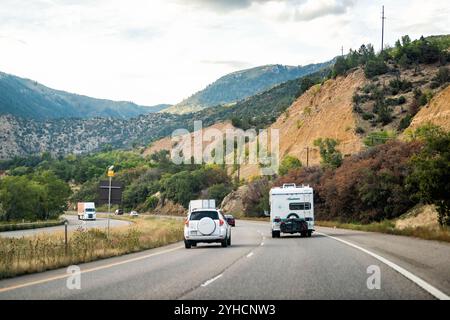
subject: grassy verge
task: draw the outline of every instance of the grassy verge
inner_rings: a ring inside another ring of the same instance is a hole
[[[440,228],[429,228],[423,227],[400,229],[395,228],[395,222],[387,220],[386,221],[368,224],[347,223],[343,223],[334,221],[316,221],[314,225],[325,227],[337,228],[355,230],[370,232],[376,232],[389,234],[415,237],[427,240],[436,240],[441,241],[450,242],[450,228],[446,227]]]
[[[61,219],[57,220],[40,221],[34,222],[29,222],[21,223],[23,222],[11,223],[0,223],[0,232],[11,231],[30,229],[34,229],[41,228],[63,225],[65,220]]]
[[[67,255],[66,251],[63,233],[46,234],[33,237],[13,238],[0,238],[0,279],[23,274],[43,271],[120,255],[157,247],[183,240],[183,222],[174,220],[155,219],[150,217],[142,217],[131,219],[121,216],[121,220],[133,220],[133,224],[129,226],[113,228],[108,239],[104,230],[94,229],[84,230],[80,229],[70,233],[68,238]]]

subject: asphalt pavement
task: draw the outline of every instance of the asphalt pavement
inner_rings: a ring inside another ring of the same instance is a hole
[[[103,229],[107,228],[107,218],[98,218],[95,220],[78,220],[77,215],[65,215],[62,217],[68,220],[68,231],[73,231],[80,227],[86,228],[88,229],[92,228]],[[63,224],[59,226],[50,227],[31,229],[20,230],[12,231],[0,232],[0,237],[4,237],[19,238],[26,236],[33,236],[38,235],[44,233],[48,233],[63,232],[65,227]],[[130,224],[130,222],[122,220],[115,220],[112,215],[112,219],[110,219],[110,228],[113,228],[122,226],[126,226]]]
[[[197,248],[185,249],[182,242],[142,252],[80,265],[80,289],[71,289],[67,285],[69,278],[65,268],[32,275],[28,275],[0,281],[0,299],[230,299],[234,300],[249,299],[446,299],[450,293],[450,245],[447,243],[373,233],[322,228],[310,238],[301,238],[297,236],[285,236],[279,239],[271,239],[269,223],[237,220],[237,227],[232,229],[232,246],[227,248],[214,244],[200,244]]]

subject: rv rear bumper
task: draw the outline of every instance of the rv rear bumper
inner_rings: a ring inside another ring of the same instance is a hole
[[[283,233],[288,233],[292,234],[297,233],[305,233],[309,231],[308,224],[305,220],[301,219],[288,219],[286,220],[281,222],[280,225],[280,231]]]

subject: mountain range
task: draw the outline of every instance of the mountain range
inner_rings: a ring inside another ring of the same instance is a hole
[[[323,63],[311,64],[304,66],[268,65],[242,70],[228,74],[222,77],[210,84],[205,88],[186,99],[164,111],[174,113],[186,113],[201,110],[213,106],[230,104],[265,91],[279,84],[317,72],[326,68],[333,64],[335,59]]]
[[[8,114],[24,118],[41,120],[59,118],[82,118],[86,119],[96,117],[109,117],[123,119],[127,119],[144,114],[162,111],[171,105],[163,104],[152,106],[144,106],[138,105],[132,102],[118,101],[114,101],[103,99],[98,99],[49,88],[35,81],[0,72],[0,115],[4,114]]]

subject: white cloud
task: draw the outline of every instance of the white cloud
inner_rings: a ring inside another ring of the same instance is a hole
[[[382,1],[317,0],[231,1],[133,0],[125,2],[118,0],[37,0],[31,1],[3,0],[0,9],[0,70],[37,80],[51,87],[92,96],[121,100],[131,100],[142,104],[175,103],[192,94],[226,73],[253,66],[276,63],[296,65],[323,61],[339,54],[341,45],[347,50],[351,47],[356,48],[362,43],[372,42],[378,49],[379,45],[380,14]],[[450,31],[448,1],[438,0],[428,2],[400,0],[386,4],[386,40],[391,43],[407,32],[413,37]]]

